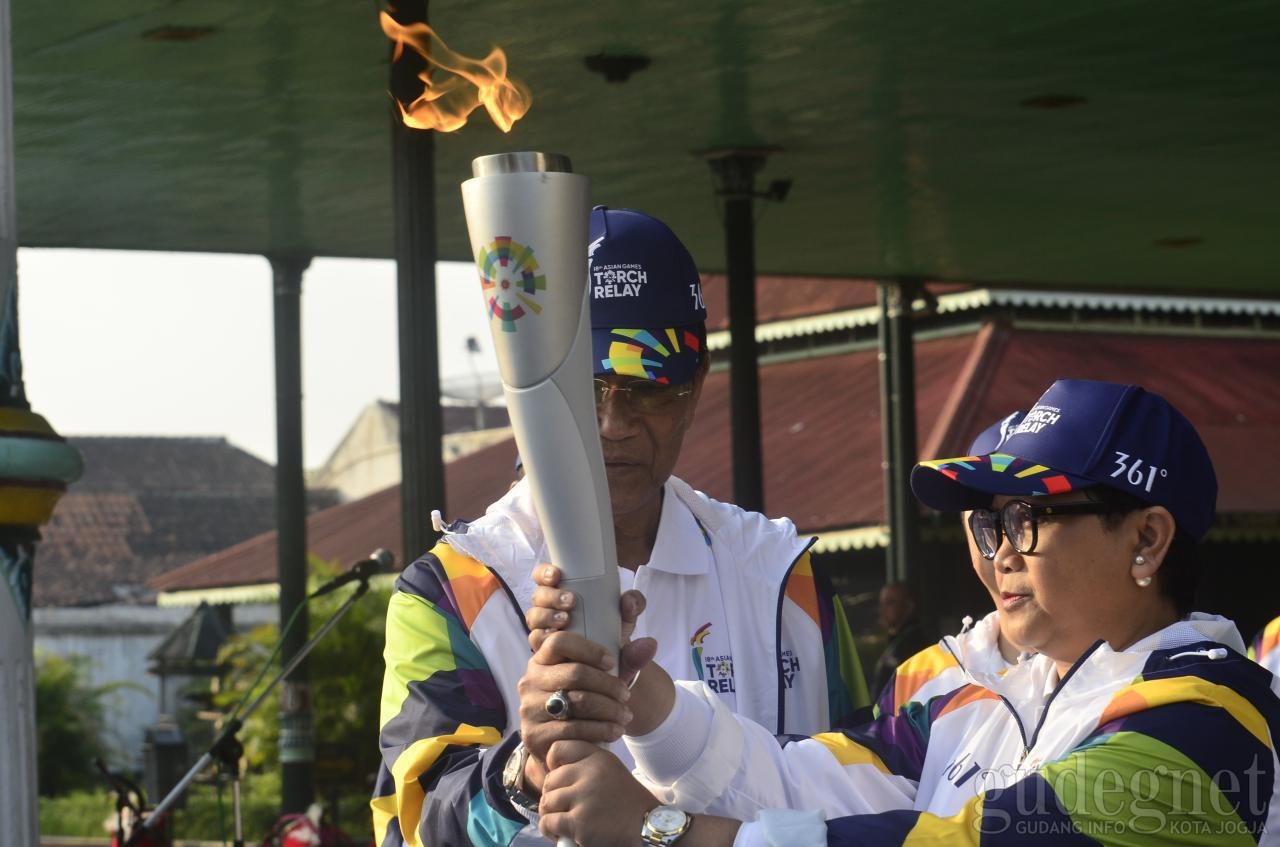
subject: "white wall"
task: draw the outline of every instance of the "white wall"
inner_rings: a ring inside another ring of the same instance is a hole
[[[155,722],[159,714],[159,678],[147,672],[147,654],[153,650],[194,611],[192,607],[102,606],[84,608],[36,608],[33,614],[35,649],[63,657],[78,655],[89,659],[89,684],[96,686],[127,680],[136,685],[120,689],[107,699],[107,728],[111,742],[117,749],[111,761],[115,766],[141,768],[141,746],[145,728]],[[276,619],[279,610],[273,604],[237,606],[233,614],[235,629],[239,631]],[[183,681],[170,678],[166,688],[167,706],[171,711]]]

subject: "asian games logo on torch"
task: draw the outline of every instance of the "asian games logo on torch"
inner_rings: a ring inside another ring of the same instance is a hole
[[[543,307],[534,300],[538,291],[546,291],[546,281],[540,270],[532,249],[506,236],[498,236],[477,254],[477,263],[482,287],[487,299],[489,314],[501,322],[501,329],[506,332],[516,332],[516,322],[528,313],[539,314]]]

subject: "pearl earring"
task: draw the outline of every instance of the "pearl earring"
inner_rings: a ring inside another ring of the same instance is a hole
[[[1149,586],[1152,582],[1152,577],[1148,576],[1144,576],[1146,577],[1135,578],[1135,582],[1139,587],[1144,588]]]
[[[1133,562],[1135,566],[1140,566],[1145,565],[1146,561],[1145,557],[1141,554],[1137,554],[1134,558]]]

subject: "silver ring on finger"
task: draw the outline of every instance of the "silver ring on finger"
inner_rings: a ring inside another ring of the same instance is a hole
[[[571,706],[567,692],[563,689],[559,689],[552,693],[548,698],[544,706],[545,710],[552,720],[563,721],[570,719],[571,715]]]

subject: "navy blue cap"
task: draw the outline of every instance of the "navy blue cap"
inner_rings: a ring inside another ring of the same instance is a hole
[[[969,454],[974,456],[983,455],[996,451],[1024,416],[1025,412],[1018,410],[992,424],[977,436],[969,446]]]
[[[911,472],[913,493],[926,505],[947,512],[988,506],[993,495],[1044,496],[1103,485],[1130,494],[1147,503],[1167,507],[1179,528],[1198,540],[1208,532],[1216,513],[1217,480],[1209,454],[1192,424],[1163,398],[1137,386],[1094,381],[1058,379],[996,446],[972,456],[921,462]]]
[[[706,313],[698,271],[688,251],[666,224],[640,211],[595,206],[589,217],[588,284],[590,291],[594,373],[632,376],[669,384],[683,384],[692,380],[706,352]]]

